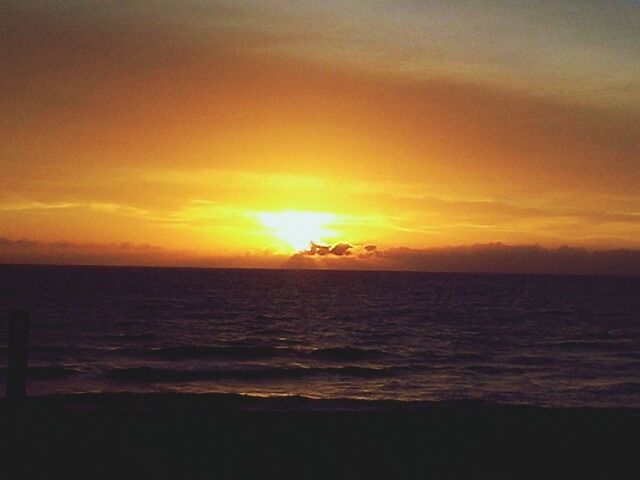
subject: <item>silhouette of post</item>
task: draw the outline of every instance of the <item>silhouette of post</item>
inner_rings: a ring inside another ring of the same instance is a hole
[[[28,337],[30,316],[28,310],[13,310],[10,312],[9,325],[9,344],[7,386],[6,394],[9,404],[16,406],[22,405],[25,401],[26,397],[26,383],[28,359]]]

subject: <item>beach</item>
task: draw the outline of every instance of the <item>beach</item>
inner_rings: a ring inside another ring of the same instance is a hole
[[[304,478],[622,478],[635,467],[640,418],[638,278],[433,274],[377,272],[310,272],[74,267],[12,267],[0,267],[0,303],[6,311],[15,304],[28,306],[31,316],[25,405],[18,410],[9,408],[3,392],[9,369],[0,364],[0,463],[18,474],[2,478],[213,478],[217,479]],[[0,353],[9,352],[5,329],[0,334]]]
[[[633,472],[636,460],[637,435],[640,430],[640,411],[632,409],[550,409],[521,406],[502,406],[473,403],[401,405],[387,402],[323,406],[322,401],[295,399],[272,400],[238,396],[133,394],[52,396],[31,398],[19,416],[14,442],[9,435],[2,435],[2,464],[16,468],[20,475],[11,478],[83,477],[88,478],[412,478],[538,478],[558,476],[566,478],[624,478],[624,471]],[[3,401],[1,409],[2,431],[10,432],[11,420],[17,418]]]

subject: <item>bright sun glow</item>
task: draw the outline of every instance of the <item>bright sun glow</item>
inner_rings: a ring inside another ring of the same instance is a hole
[[[326,227],[336,221],[336,216],[328,213],[286,211],[277,213],[269,212],[259,213],[258,218],[262,225],[270,229],[273,235],[279,239],[284,241],[296,250],[304,250],[308,248],[311,241],[322,243],[336,236],[336,232]]]

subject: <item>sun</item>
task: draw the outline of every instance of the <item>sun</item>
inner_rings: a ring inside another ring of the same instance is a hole
[[[326,227],[336,221],[336,215],[327,213],[315,212],[283,211],[285,212],[262,212],[257,215],[261,224],[269,229],[273,236],[285,242],[294,249],[299,251],[307,249],[312,241],[317,243],[326,242],[330,239],[336,237],[336,232]]]

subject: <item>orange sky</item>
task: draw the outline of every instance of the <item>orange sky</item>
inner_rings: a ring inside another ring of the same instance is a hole
[[[640,68],[635,47],[640,47],[640,14],[633,2],[567,2],[564,10],[546,2],[534,8],[518,1],[508,8],[491,2],[474,12],[434,1],[429,8],[416,2],[372,2],[369,9],[346,2],[330,2],[331,9],[298,2],[195,2],[187,8],[160,1],[114,11],[95,2],[23,2],[3,5],[0,62],[0,262],[191,264],[275,267],[292,255],[307,232],[318,243],[353,245],[354,261],[369,243],[384,252],[403,247],[415,250],[500,242],[511,245],[571,246],[595,249],[640,248]]]

